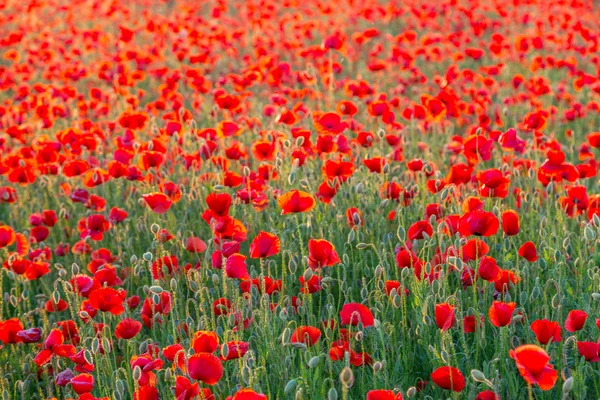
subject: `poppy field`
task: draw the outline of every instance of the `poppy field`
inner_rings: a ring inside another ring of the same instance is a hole
[[[7,0],[0,3],[0,363],[1,399],[231,400],[600,399],[600,179],[600,8],[596,2],[581,0],[202,0]]]

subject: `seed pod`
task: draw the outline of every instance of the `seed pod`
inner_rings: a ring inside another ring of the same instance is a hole
[[[354,383],[354,376],[353,372],[350,368],[346,366],[341,372],[340,375],[340,380],[343,385],[348,389],[352,387]]]

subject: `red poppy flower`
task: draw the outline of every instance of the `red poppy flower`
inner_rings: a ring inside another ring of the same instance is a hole
[[[469,239],[459,250],[460,258],[461,256],[462,261],[466,262],[470,261],[475,260],[484,256],[489,253],[489,247],[486,243],[479,239]]]
[[[199,353],[193,355],[189,358],[187,367],[189,376],[193,379],[201,381],[209,385],[214,385],[223,377],[223,368],[221,360],[211,353]]]
[[[497,218],[493,213],[480,210],[476,210],[465,213],[460,219],[458,227],[460,234],[466,237],[471,235],[482,236],[493,236],[498,230],[499,226],[499,222]]]
[[[564,328],[569,332],[576,332],[582,329],[586,322],[588,315],[587,313],[581,310],[573,310],[569,312],[569,313],[565,321]]]
[[[308,259],[308,264],[310,268],[315,269],[334,265],[340,262],[340,259],[333,245],[325,239],[310,239],[308,243],[308,248],[309,252]]]
[[[538,341],[541,344],[545,345],[552,341],[553,342],[560,342],[562,339],[561,334],[561,330],[560,325],[556,322],[550,321],[546,319],[542,319],[534,321],[531,325],[531,329],[535,334]]]
[[[372,390],[366,393],[366,400],[403,400],[403,395],[399,392],[395,393],[391,390],[385,390],[382,389],[378,390]]]
[[[290,343],[303,343],[307,346],[310,347],[316,344],[321,336],[321,332],[318,328],[310,326],[300,326],[295,329],[290,338]]]
[[[409,228],[407,232],[408,238],[411,240],[417,240],[424,239],[424,233],[429,237],[433,237],[433,229],[428,220],[421,220],[423,221],[418,221],[412,224]]]
[[[94,386],[94,379],[92,375],[87,373],[77,375],[70,380],[71,386],[75,392],[80,395],[84,393],[88,393],[92,391]]]
[[[195,253],[200,253],[204,252],[207,248],[207,246],[205,242],[201,239],[197,237],[193,236],[187,239],[185,248],[188,252]]]
[[[297,190],[293,190],[279,196],[277,200],[279,206],[282,210],[281,215],[292,213],[298,213],[307,212],[313,209],[316,203],[314,198],[309,194],[305,192]]]
[[[537,384],[543,390],[549,390],[553,388],[558,378],[557,372],[549,362],[550,358],[546,352],[541,348],[535,345],[522,345],[509,352],[511,358],[515,360],[518,370],[521,375],[529,385]]]
[[[455,392],[461,392],[464,388],[466,384],[465,379],[461,371],[456,368],[448,366],[442,366],[444,367],[437,368],[431,375],[432,380],[435,384],[443,389],[447,390],[451,390]]]
[[[158,214],[162,214],[166,212],[170,208],[173,203],[171,199],[166,195],[162,193],[158,192],[153,192],[155,193],[146,194],[142,196],[144,200],[151,210]]]
[[[271,233],[260,231],[259,233],[252,242],[249,250],[251,258],[266,258],[279,253],[281,245],[279,238],[275,235]]]
[[[192,339],[191,345],[195,352],[198,353],[206,352],[207,353],[212,353],[218,348],[219,342],[218,336],[214,332],[210,331],[197,331]]]
[[[474,400],[501,400],[499,396],[494,392],[490,390],[486,390],[481,392],[476,396]]]
[[[516,307],[516,303],[512,302],[508,303],[504,303],[499,301],[493,301],[492,305],[488,311],[488,316],[491,322],[494,326],[499,327],[505,326],[511,323],[513,313]]]
[[[254,392],[252,389],[241,389],[235,393],[231,399],[232,400],[268,400],[266,395]]]
[[[14,243],[16,239],[16,235],[14,231],[10,226],[9,226],[4,225],[0,226],[0,248],[3,248],[9,246]]]
[[[372,313],[368,307],[359,303],[348,303],[343,306],[340,312],[341,323],[345,325],[350,325],[357,326],[360,322],[365,327],[372,326],[374,323],[374,317]]]
[[[246,256],[236,253],[228,257],[226,261],[225,270],[228,277],[232,278],[245,280],[250,278],[246,265]]]
[[[509,210],[502,213],[502,228],[506,236],[513,236],[519,233],[520,228],[520,224],[519,217],[516,211],[512,210]]]
[[[518,253],[520,257],[524,258],[528,261],[530,262],[534,262],[538,259],[536,247],[534,243],[530,241],[529,241],[527,242],[526,242],[519,248]]]
[[[127,318],[120,321],[115,328],[115,336],[120,339],[130,339],[136,336],[140,331],[142,327],[142,323],[136,320],[129,318]]]
[[[222,356],[220,360],[225,361],[241,358],[246,354],[249,349],[249,343],[241,341],[231,341],[226,343],[227,349],[227,356],[225,357]]]
[[[121,315],[124,311],[123,303],[126,297],[126,291],[122,289],[116,290],[118,289],[107,287],[105,288],[99,288],[91,292],[89,297],[90,305],[95,309],[105,312],[109,312],[114,315]]]
[[[496,281],[501,275],[501,268],[497,265],[496,261],[493,257],[485,256],[480,259],[478,270],[478,273],[481,278],[487,281],[492,282]]]
[[[22,324],[18,318],[12,318],[5,321],[0,321],[0,341],[6,344],[11,343],[17,343],[22,341],[18,336],[18,333],[24,329]]]
[[[592,362],[600,362],[600,340],[597,342],[577,342],[578,351],[580,355],[584,357],[587,361]]]
[[[435,306],[435,315],[436,323],[439,329],[445,331],[449,329],[454,325],[455,319],[455,311],[453,306],[447,303],[442,303]]]

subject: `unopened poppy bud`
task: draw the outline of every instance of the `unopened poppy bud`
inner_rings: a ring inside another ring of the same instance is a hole
[[[474,369],[472,370],[471,371],[471,377],[477,382],[484,382],[487,380],[485,376],[481,371]]]
[[[330,400],[336,400],[338,399],[338,395],[337,391],[333,386],[328,392],[327,399]]]
[[[143,254],[143,259],[149,262],[152,261],[153,257],[152,253],[148,252],[147,252]]]
[[[563,383],[562,392],[565,394],[569,393],[573,388],[574,382],[574,378],[572,377],[570,377]]]
[[[415,396],[417,392],[417,391],[416,387],[411,387],[407,390],[406,394],[408,398],[411,398]]]

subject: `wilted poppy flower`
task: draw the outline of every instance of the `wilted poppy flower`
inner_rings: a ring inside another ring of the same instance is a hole
[[[318,328],[310,326],[300,326],[294,330],[290,338],[290,343],[302,343],[309,347],[315,345],[318,341],[321,335],[321,332]]]
[[[582,329],[586,322],[588,315],[587,313],[581,310],[573,310],[569,312],[569,313],[565,321],[564,328],[569,332],[576,332]]]
[[[466,384],[465,379],[461,371],[456,368],[448,366],[442,366],[444,367],[437,368],[431,375],[432,380],[435,384],[443,389],[447,390],[451,390],[455,392],[461,392],[464,388]]]
[[[490,318],[490,322],[497,327],[507,326],[511,322],[513,313],[516,307],[516,303],[512,302],[508,303],[504,303],[499,301],[494,301],[488,311],[488,317]]]
[[[293,190],[279,196],[277,200],[279,206],[282,210],[281,215],[292,213],[298,213],[307,212],[313,209],[316,203],[314,198],[309,194],[305,192],[297,190]]]
[[[542,319],[534,321],[531,325],[531,329],[535,334],[538,341],[541,344],[545,345],[552,341],[553,342],[559,342],[562,340],[561,335],[561,330],[560,325],[556,322],[550,321],[546,319]]]
[[[188,373],[190,378],[201,381],[209,385],[214,385],[220,380],[223,375],[223,368],[221,360],[211,353],[199,353],[191,356],[188,361]]]
[[[439,329],[445,331],[449,329],[454,325],[455,317],[455,311],[453,306],[447,303],[442,303],[435,306],[435,317],[436,323]]]
[[[259,233],[252,242],[250,246],[250,258],[266,258],[279,253],[281,245],[279,238],[275,235],[271,233],[260,231]]]
[[[310,268],[315,269],[328,266],[332,266],[340,262],[340,259],[333,245],[325,239],[310,239],[308,243],[308,248],[309,252],[308,259],[308,264]]]
[[[372,326],[374,323],[374,318],[372,313],[368,307],[359,303],[350,303],[343,305],[342,309],[340,312],[341,323],[345,325],[350,325],[357,326],[360,322],[365,327]]]
[[[511,358],[515,360],[518,370],[521,375],[529,385],[537,384],[543,390],[549,390],[553,388],[558,377],[557,371],[553,369],[552,365],[548,363],[550,358],[546,352],[541,348],[535,345],[522,345],[509,352]]]
[[[524,258],[528,261],[530,262],[534,262],[538,259],[537,252],[534,242],[529,241],[527,242],[526,242],[519,248],[518,252],[519,256]]]

